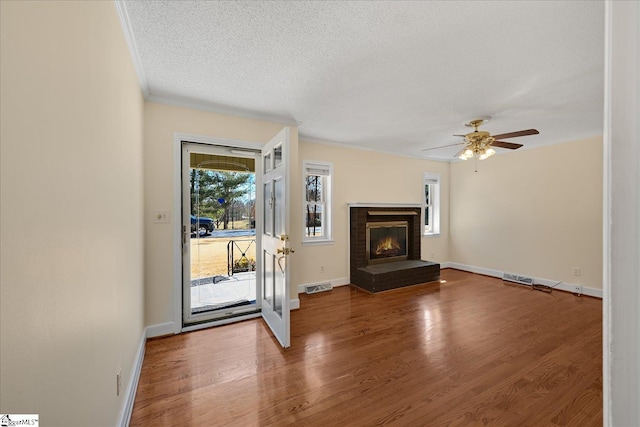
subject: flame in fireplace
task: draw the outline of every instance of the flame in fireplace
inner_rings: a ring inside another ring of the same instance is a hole
[[[389,237],[380,240],[377,245],[375,251],[375,255],[393,256],[397,255],[401,252],[401,248],[399,242],[395,238]]]

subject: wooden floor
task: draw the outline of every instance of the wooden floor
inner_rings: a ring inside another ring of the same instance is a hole
[[[602,300],[556,291],[548,295],[519,285],[507,285],[498,279],[448,269],[441,272],[444,282],[438,291],[420,285],[372,295],[347,285],[316,295],[300,295],[301,309],[291,312],[291,348],[283,351],[260,319],[148,341],[131,422],[132,426],[302,425],[306,426],[383,425],[414,426],[492,425],[497,426],[602,426]]]

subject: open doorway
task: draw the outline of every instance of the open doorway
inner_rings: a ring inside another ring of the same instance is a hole
[[[260,291],[256,274],[256,155],[260,152],[193,143],[183,143],[182,153],[183,255],[183,325],[190,325],[242,316],[260,311]]]

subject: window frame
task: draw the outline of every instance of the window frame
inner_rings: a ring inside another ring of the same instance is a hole
[[[322,161],[304,160],[302,167],[302,216],[303,234],[302,245],[314,245],[331,244],[334,242],[332,236],[332,219],[333,215],[332,208],[332,199],[333,163]],[[309,169],[319,169],[328,170],[328,175],[316,175],[322,177],[323,181],[323,188],[325,197],[322,224],[324,235],[320,236],[307,236],[306,218],[307,212],[307,192],[306,181]]]
[[[441,179],[440,174],[425,172],[423,173],[422,188],[422,213],[421,218],[422,236],[436,236],[440,235],[440,195]],[[427,232],[425,223],[428,215],[427,211],[430,213],[431,225],[431,229]],[[428,184],[430,186],[429,195],[430,200],[426,201],[426,193],[425,188]]]

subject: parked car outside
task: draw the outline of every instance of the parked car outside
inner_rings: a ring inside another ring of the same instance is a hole
[[[194,233],[197,231],[199,235],[204,235],[209,233],[213,231],[215,227],[213,219],[206,217],[196,217],[195,215],[191,215],[191,232]]]

